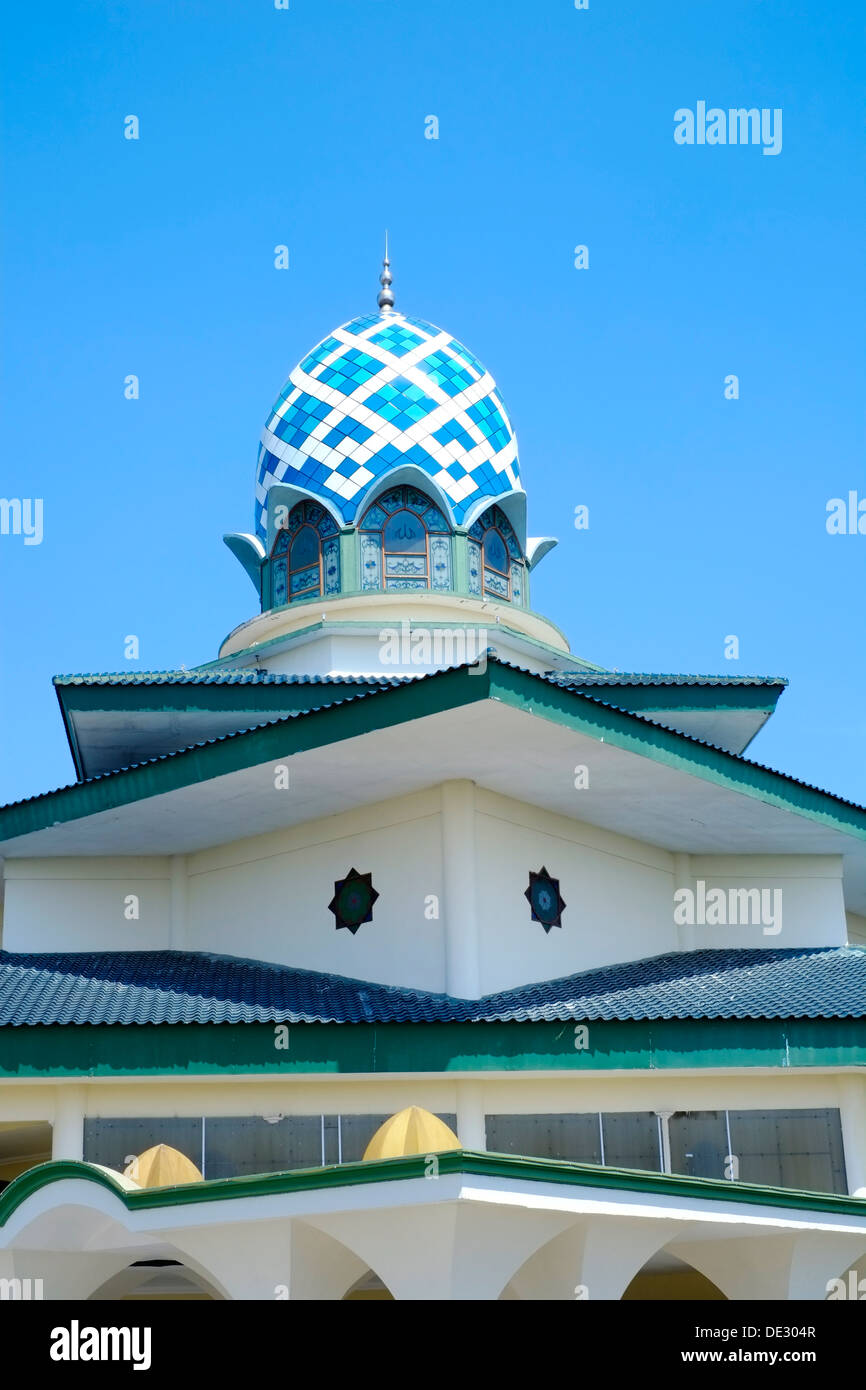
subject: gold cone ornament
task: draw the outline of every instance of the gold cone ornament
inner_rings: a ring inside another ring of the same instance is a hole
[[[124,1171],[124,1176],[132,1179],[143,1188],[163,1187],[203,1181],[202,1173],[185,1155],[168,1145],[158,1144],[148,1149],[128,1164]]]
[[[462,1148],[457,1135],[442,1121],[428,1110],[412,1105],[392,1116],[381,1125],[370,1141],[363,1155],[363,1161],[367,1161],[412,1155],[451,1151]]]

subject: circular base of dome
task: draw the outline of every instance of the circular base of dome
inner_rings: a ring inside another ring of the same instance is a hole
[[[409,593],[367,592],[305,601],[265,612],[238,626],[223,640],[218,657],[223,659],[254,650],[279,639],[299,634],[305,629],[321,630],[321,625],[353,624],[386,627],[411,621],[414,627],[433,626],[468,626],[487,633],[490,645],[494,646],[497,626],[505,628],[546,649],[569,655],[570,647],[565,635],[549,620],[530,610],[503,603],[460,595],[427,591],[414,591]]]

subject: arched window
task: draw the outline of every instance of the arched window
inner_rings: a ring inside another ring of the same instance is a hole
[[[397,487],[379,497],[367,510],[361,521],[361,585],[363,589],[409,590],[450,589],[452,585],[451,540],[448,523],[442,511],[424,494],[410,487]]]
[[[501,508],[493,505],[480,516],[468,532],[469,558],[469,592],[480,597],[522,605],[524,601],[525,563],[516,534]]]
[[[272,552],[271,606],[276,607],[324,594],[337,594],[340,590],[339,532],[336,522],[325,508],[311,501],[304,501],[292,508],[283,527],[278,532]]]

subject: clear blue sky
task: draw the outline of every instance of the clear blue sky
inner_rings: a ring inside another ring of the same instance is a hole
[[[267,412],[290,368],[331,327],[373,307],[384,226],[390,227],[398,307],[449,328],[492,369],[517,429],[532,534],[558,534],[561,544],[535,574],[533,605],[567,630],[576,654],[624,670],[784,674],[792,683],[749,755],[855,800],[866,801],[866,648],[863,613],[866,536],[827,536],[826,501],[866,487],[862,418],[864,383],[863,31],[860,3],[594,0],[581,12],[568,0],[292,0],[287,12],[267,0],[48,2],[8,12],[3,62],[3,429],[0,497],[44,498],[44,542],[0,535],[0,800],[30,795],[73,778],[50,679],[57,672],[168,668],[213,659],[222,636],[255,609],[254,590],[221,541],[223,531],[251,529],[256,446]],[[697,105],[783,109],[783,151],[674,144],[674,110]],[[123,638],[139,635],[141,662],[124,662]],[[289,245],[291,269],[274,270],[274,246]],[[124,377],[140,376],[140,400],[124,400]],[[578,503],[590,506],[590,530],[573,530]],[[140,140],[122,138],[126,115],[140,117]],[[724,377],[739,376],[740,400],[724,400]],[[573,268],[577,243],[590,247],[589,270]],[[740,660],[724,660],[726,635],[739,636]],[[423,138],[429,114],[439,118],[439,141]]]

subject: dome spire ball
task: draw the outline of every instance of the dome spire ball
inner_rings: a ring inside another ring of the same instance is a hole
[[[377,305],[381,311],[386,312],[393,310],[395,302],[395,296],[391,288],[392,280],[388,250],[388,234],[386,229],[385,238],[385,254],[383,262],[383,271],[379,278],[382,287],[377,297]]]

